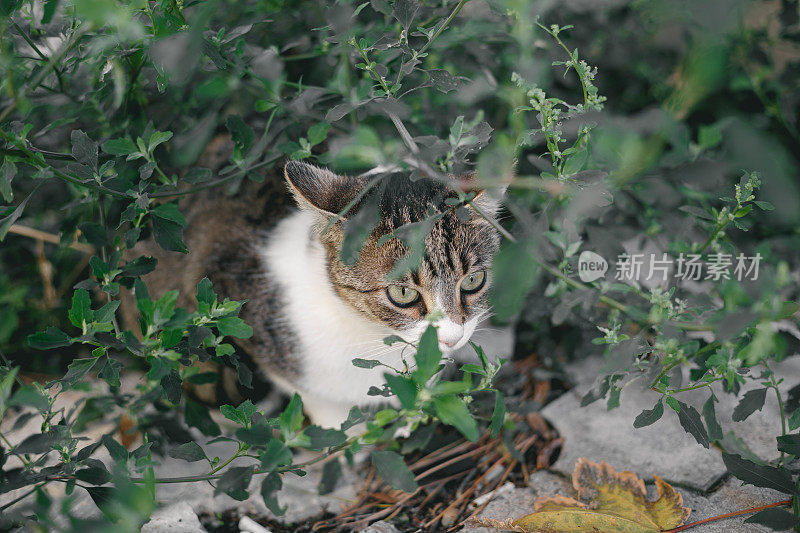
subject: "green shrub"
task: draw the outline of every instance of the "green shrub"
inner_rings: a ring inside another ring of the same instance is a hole
[[[552,12],[524,0],[435,2],[373,0],[369,2],[116,2],[112,0],[32,3],[11,0],[1,4],[0,39],[0,193],[6,206],[0,210],[0,340],[6,365],[0,385],[0,415],[17,405],[33,405],[42,417],[42,433],[15,444],[4,440],[0,463],[16,455],[23,468],[2,467],[1,491],[26,487],[37,495],[33,515],[47,529],[50,502],[41,487],[53,482],[86,489],[117,527],[136,528],[154,509],[156,450],[189,461],[208,461],[209,472],[186,481],[218,480],[217,490],[243,500],[251,476],[261,475],[264,503],[277,514],[281,473],[305,467],[293,463],[291,449],[303,448],[350,457],[364,445],[385,444],[371,459],[388,484],[406,491],[417,487],[397,452],[396,429],[438,420],[474,440],[482,430],[513,432],[500,391],[491,384],[498,367],[486,361],[465,368],[459,381],[429,381],[442,358],[434,346],[417,346],[413,370],[388,378],[383,394],[397,394],[402,408],[372,415],[363,434],[349,438],[338,428],[302,427],[302,400],[295,396],[279,416],[269,419],[250,402],[221,408],[238,429],[225,436],[204,407],[184,397],[180,384],[212,380],[194,365],[201,356],[234,366],[245,387],[253,376],[227,339],[253,334],[237,316],[241,304],[216,294],[207,279],[198,286],[196,313],[176,308],[177,292],[152,301],[140,277],[158,267],[150,257],[123,259],[123,253],[151,233],[165,250],[186,251],[176,199],[214,186],[230,194],[286,159],[309,159],[346,173],[384,164],[399,164],[426,174],[475,170],[482,184],[508,184],[507,215],[496,225],[506,239],[496,261],[492,299],[498,321],[517,320],[517,353],[536,350],[552,369],[581,354],[606,353],[608,371],[584,400],[619,405],[622,388],[635,381],[663,395],[634,421],[637,427],[657,422],[668,406],[700,444],[721,447],[732,473],[751,483],[746,466],[764,463],[731,433],[723,435],[714,412],[714,393],[700,410],[681,401],[681,392],[721,382],[732,395],[752,381],[762,386],[744,395],[733,417],[741,420],[762,407],[767,393],[778,395],[783,427],[775,429],[781,462],[764,468],[797,501],[797,484],[784,455],[798,455],[798,387],[783,399],[773,365],[796,350],[798,283],[798,133],[797,60],[774,52],[798,36],[788,0],[774,25],[739,24],[728,5],[701,12],[664,2],[635,3],[582,14],[566,5]],[[620,253],[650,250],[676,260],[694,255],[707,266],[730,255],[730,279],[712,275],[700,289],[673,277],[662,287],[614,279]],[[74,437],[82,423],[103,414],[103,402],[128,413],[147,437],[144,445],[130,452],[108,436],[86,446]],[[172,442],[148,423],[151,406],[179,426],[238,443],[230,458],[208,458],[195,442]],[[91,371],[105,381],[105,389],[77,413],[53,412],[51,392],[80,386]],[[121,329],[117,319],[120,290],[135,286],[143,340]],[[197,163],[217,133],[229,134],[235,145],[231,158],[215,172]],[[612,263],[605,279],[579,281],[579,254],[592,251]],[[21,225],[59,235],[61,246],[42,251],[18,232]],[[66,374],[46,385],[14,385],[20,368]],[[738,254],[761,257],[757,280],[736,280],[735,261]],[[146,373],[135,398],[118,394],[122,373],[131,369]],[[494,390],[493,408],[475,417],[472,395]],[[82,269],[73,267],[86,252],[68,246],[77,236],[98,251]],[[109,450],[113,465],[91,458],[100,445]],[[242,455],[257,456],[260,466],[240,466]],[[740,17],[761,6],[741,2]],[[367,419],[355,408],[347,425]],[[672,370],[688,368],[688,381]]]

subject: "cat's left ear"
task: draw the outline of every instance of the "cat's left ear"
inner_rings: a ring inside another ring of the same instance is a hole
[[[285,178],[300,208],[304,209],[313,210],[327,217],[334,216],[344,209],[361,191],[364,185],[364,180],[358,177],[351,177],[338,175],[327,169],[299,161],[289,161],[284,168]]]

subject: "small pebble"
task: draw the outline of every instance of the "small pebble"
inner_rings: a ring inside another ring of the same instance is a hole
[[[238,524],[239,529],[241,533],[271,533],[271,531],[264,527],[259,524],[252,519],[246,516],[242,516]]]
[[[473,505],[477,507],[482,505],[491,499],[497,497],[503,493],[514,489],[515,485],[511,482],[507,482],[495,491],[486,493],[486,494],[480,496],[473,501]]]

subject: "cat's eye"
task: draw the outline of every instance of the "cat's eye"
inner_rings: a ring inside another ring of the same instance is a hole
[[[410,306],[417,302],[420,296],[418,291],[414,289],[400,285],[390,285],[387,289],[387,295],[391,302],[401,308]]]
[[[461,291],[467,294],[474,293],[480,290],[484,286],[486,278],[486,271],[478,271],[469,274],[464,278],[461,284]]]

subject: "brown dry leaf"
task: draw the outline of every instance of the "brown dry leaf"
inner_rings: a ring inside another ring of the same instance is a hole
[[[690,514],[690,509],[683,507],[682,495],[659,477],[654,477],[659,498],[652,502],[647,499],[645,483],[630,471],[617,472],[605,462],[595,463],[581,457],[577,463],[572,477],[577,499],[559,495],[539,499],[535,503],[535,512],[518,519],[502,521],[487,519],[475,520],[481,525],[525,533],[570,533],[574,532],[619,533],[656,533],[675,528],[683,524]]]

